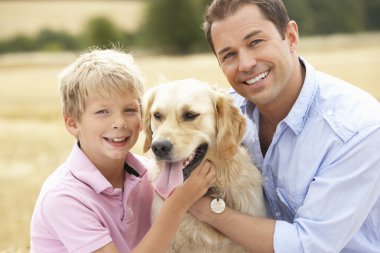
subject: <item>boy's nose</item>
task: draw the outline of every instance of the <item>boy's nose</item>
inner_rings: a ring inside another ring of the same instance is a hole
[[[113,124],[112,123],[112,128],[115,129],[126,128],[128,124],[127,123],[126,119],[124,117],[120,117],[120,116],[115,118]]]

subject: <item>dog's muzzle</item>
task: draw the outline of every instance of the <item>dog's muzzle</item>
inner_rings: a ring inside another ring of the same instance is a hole
[[[183,172],[184,180],[186,180],[189,176],[192,171],[201,163],[207,152],[208,146],[206,143],[202,143],[204,144],[199,145],[193,152],[191,156],[182,160],[182,163],[185,164],[185,161],[188,160],[188,164],[183,168]],[[166,140],[157,140],[152,143],[152,144],[151,148],[156,158],[156,160],[163,160],[169,163],[175,162],[179,162],[177,161],[172,161],[172,157],[173,145],[170,141]]]
[[[170,155],[173,146],[172,143],[166,140],[157,140],[152,143],[152,150],[158,161],[159,160],[170,160]]]

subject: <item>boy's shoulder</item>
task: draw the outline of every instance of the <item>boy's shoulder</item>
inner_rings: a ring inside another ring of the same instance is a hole
[[[67,163],[64,163],[58,167],[44,182],[41,188],[40,195],[41,201],[45,201],[48,195],[50,200],[53,195],[52,199],[59,196],[67,196],[74,199],[84,195],[85,192],[91,192],[91,187],[84,182],[75,177],[75,176]]]

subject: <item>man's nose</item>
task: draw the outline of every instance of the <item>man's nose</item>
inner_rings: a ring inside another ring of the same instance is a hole
[[[242,72],[250,72],[256,64],[257,63],[256,58],[252,53],[253,52],[248,52],[245,50],[244,50],[239,53],[239,71]]]

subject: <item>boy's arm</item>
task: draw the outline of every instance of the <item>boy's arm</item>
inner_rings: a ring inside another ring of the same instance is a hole
[[[172,193],[165,201],[162,208],[152,226],[141,242],[132,250],[133,253],[144,252],[153,252],[157,253],[162,252],[166,252],[182,220],[190,206],[207,192],[208,189],[212,184],[215,177],[215,171],[209,162],[205,162],[204,164],[195,169],[187,180]]]
[[[110,242],[110,243],[99,249],[93,252],[94,253],[119,253],[119,252],[116,246],[113,242]]]
[[[153,252],[158,253],[167,251],[174,236],[184,216],[191,205],[197,200],[205,194],[215,178],[215,172],[210,163],[206,162],[194,170],[186,181],[180,186],[165,200],[162,208],[152,226],[141,242],[130,252],[135,253],[140,253]],[[114,243],[112,242],[94,252],[95,253],[119,253],[119,252]]]

